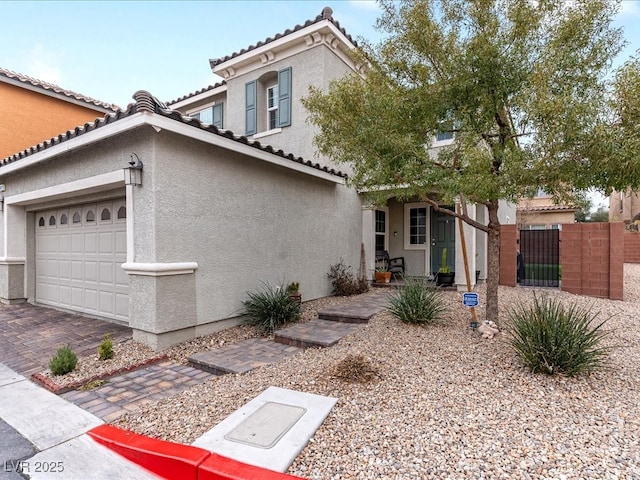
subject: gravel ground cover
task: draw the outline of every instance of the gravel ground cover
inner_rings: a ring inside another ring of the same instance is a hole
[[[369,324],[330,349],[310,349],[285,360],[244,374],[218,377],[118,420],[116,424],[143,434],[188,444],[271,385],[340,398],[336,406],[288,471],[309,479],[464,479],[469,478],[602,479],[615,478],[640,479],[640,296],[640,265],[625,265],[625,302],[576,296],[555,290],[543,290],[569,304],[589,305],[606,317],[612,316],[605,327],[612,332],[607,341],[618,347],[612,353],[608,370],[590,376],[571,378],[531,374],[521,366],[500,335],[493,340],[483,340],[468,328],[469,312],[463,306],[458,292],[445,292],[448,316],[441,324],[429,327],[404,325],[385,312],[374,317]],[[349,354],[366,356],[380,373],[377,379],[363,384],[346,382],[333,376],[335,366]],[[507,309],[519,301],[531,301],[533,289],[500,287],[501,317],[506,318]],[[325,299],[320,305],[344,299]],[[485,290],[479,287],[481,302]]]

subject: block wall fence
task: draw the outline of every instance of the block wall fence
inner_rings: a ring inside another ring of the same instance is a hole
[[[624,231],[624,259],[625,263],[640,263],[640,232],[636,232]]]
[[[560,263],[562,267],[561,289],[570,293],[619,300],[623,300],[623,270],[626,259],[626,236],[623,222],[613,223],[585,223],[563,224],[560,234]],[[500,285],[516,287],[516,257],[518,246],[518,230],[516,225],[502,225],[501,230],[500,271]]]

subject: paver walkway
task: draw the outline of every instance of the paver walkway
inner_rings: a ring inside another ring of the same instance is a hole
[[[63,397],[107,422],[112,421],[126,413],[135,412],[145,405],[176,394],[186,389],[210,379],[213,375],[207,372],[167,360],[163,362],[110,378],[105,385],[87,391],[75,390],[60,395]]]
[[[362,328],[364,323],[368,322],[371,317],[387,308],[389,289],[381,289],[375,294],[362,299],[333,306],[320,311],[317,319],[276,331],[273,340],[263,338],[251,339],[229,346],[195,354],[189,358],[190,365],[207,371],[219,374],[230,373],[244,373],[269,363],[273,363],[295,354],[305,348],[318,347],[325,348],[336,344],[341,338]]]
[[[0,306],[0,362],[26,377],[32,374],[46,369],[49,361],[55,354],[57,349],[69,343],[78,356],[86,356],[94,353],[106,333],[110,334],[114,344],[132,338],[132,330],[122,325],[43,307],[26,304]]]

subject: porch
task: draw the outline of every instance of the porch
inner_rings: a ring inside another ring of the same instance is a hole
[[[443,269],[454,273],[454,285],[466,287],[464,260],[461,241],[461,227],[464,233],[468,266],[471,273],[471,284],[474,285],[480,280],[486,279],[487,267],[487,234],[464,223],[461,225],[454,216],[436,210],[425,202],[414,201],[404,202],[394,197],[390,197],[383,206],[368,206],[363,209],[363,241],[365,253],[364,266],[367,278],[373,280],[376,269],[380,267],[376,259],[379,252],[386,251],[391,258],[402,258],[404,266],[404,274],[411,277],[424,278],[433,281],[437,273]],[[486,223],[487,214],[486,207],[479,205],[469,205],[468,212],[470,217],[481,223]],[[505,209],[507,215],[504,221],[509,222],[509,210]],[[397,277],[391,285],[398,285],[400,281]],[[456,207],[442,205],[451,210]]]

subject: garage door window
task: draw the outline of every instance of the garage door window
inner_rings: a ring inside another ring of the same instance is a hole
[[[89,210],[86,215],[86,222],[95,222],[95,215],[93,211],[91,210]]]
[[[75,212],[73,215],[72,220],[73,224],[80,224],[81,222],[81,217],[79,212]]]
[[[126,219],[126,207],[123,206],[119,208],[117,214],[117,219]]]
[[[55,216],[51,215],[49,219],[49,226],[55,226],[56,224],[56,220]]]
[[[60,218],[60,224],[63,225],[67,225],[68,221],[68,218],[66,214],[62,214]]]
[[[40,227],[44,227],[45,225],[45,221],[43,217],[40,217],[39,219],[38,226]]]
[[[107,221],[111,219],[111,214],[109,209],[106,208],[102,210],[101,215],[101,220],[103,221]]]

